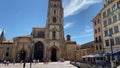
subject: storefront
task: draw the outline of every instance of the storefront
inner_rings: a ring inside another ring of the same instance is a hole
[[[113,58],[116,62],[120,62],[120,57],[119,59],[120,55],[120,50],[116,50],[114,51],[113,52]],[[107,52],[103,55],[106,57],[106,61],[110,62],[111,58],[111,51]]]
[[[105,56],[104,58],[103,54],[92,54],[94,55],[90,55],[82,56],[83,60],[83,61],[87,62],[92,63],[94,64],[103,62],[105,60]]]

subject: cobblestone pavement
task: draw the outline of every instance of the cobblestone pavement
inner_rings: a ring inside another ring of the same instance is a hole
[[[67,62],[62,62],[64,63],[60,62],[52,62],[47,64],[41,63],[32,64],[32,68],[78,68],[72,65],[68,63],[70,62],[65,61]],[[12,64],[10,64],[5,66],[4,64],[0,64],[0,68],[23,68],[23,64],[18,63],[14,65]],[[30,68],[30,63],[26,63],[26,67],[24,68]]]

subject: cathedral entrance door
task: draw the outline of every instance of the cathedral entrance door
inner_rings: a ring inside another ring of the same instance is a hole
[[[57,51],[54,47],[51,51],[51,61],[55,62],[56,60],[57,62]]]
[[[43,43],[39,42],[38,41],[35,45],[34,50],[34,59],[37,60],[42,61],[43,59],[44,50],[44,46]]]
[[[20,61],[23,60],[24,62],[26,55],[26,53],[23,49],[20,53]]]

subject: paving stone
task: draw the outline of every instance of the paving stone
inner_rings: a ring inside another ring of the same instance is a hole
[[[78,68],[72,65],[68,63],[70,62],[51,62],[47,64],[42,63],[38,63],[34,64],[33,62],[32,67],[33,68]],[[0,64],[0,68],[23,68],[23,64],[17,63],[15,65],[11,64],[8,65]],[[26,63],[26,67],[24,68],[30,68],[30,63]]]

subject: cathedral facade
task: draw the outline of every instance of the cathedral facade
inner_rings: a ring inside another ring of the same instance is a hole
[[[46,27],[36,27],[32,29],[32,33],[30,35],[24,36],[15,37],[13,40],[8,40],[10,41],[5,40],[4,36],[4,32],[2,32],[0,42],[0,60],[5,59],[20,61],[21,60],[27,60],[34,59],[38,60],[43,61],[43,59],[48,59],[52,61],[56,61],[60,59],[61,58],[65,58],[63,59],[69,60],[74,59],[74,52],[77,45],[75,41],[71,41],[70,36],[71,35],[67,35],[67,40],[65,40],[64,35],[64,10],[62,6],[62,0],[49,0],[48,12],[47,16]]]

